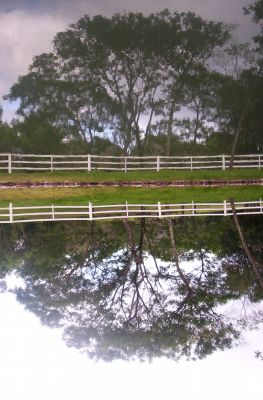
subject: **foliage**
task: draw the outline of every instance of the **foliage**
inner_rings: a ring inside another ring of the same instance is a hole
[[[146,16],[139,12],[118,14],[111,17],[97,15],[92,18],[87,15],[55,36],[53,51],[36,56],[29,68],[29,72],[17,80],[6,97],[10,101],[19,100],[18,115],[23,119],[13,124],[14,130],[0,129],[0,148],[46,153],[51,149],[53,153],[141,154],[216,154],[219,147],[221,153],[231,153],[231,167],[236,153],[263,152],[262,123],[262,91],[263,87],[262,68],[262,0],[258,0],[244,10],[259,26],[259,32],[252,43],[239,43],[231,38],[233,27],[220,22],[205,20],[191,12],[182,13],[166,10]]]
[[[19,138],[15,130],[6,124],[1,124],[0,122],[0,146],[1,152],[16,152],[19,147]]]
[[[203,114],[196,122],[195,143],[197,138],[199,121],[205,118],[204,114],[212,100],[212,92],[209,87],[212,83],[209,73],[209,60],[218,46],[222,46],[229,37],[229,27],[220,22],[206,21],[191,12],[183,13],[165,11],[147,16],[139,13],[116,14],[111,19],[98,15],[92,18],[85,16],[66,30],[57,34],[54,41],[54,51],[35,57],[27,75],[20,77],[17,83],[12,86],[10,93],[7,97],[11,100],[20,100],[19,115],[29,118],[31,114],[36,114],[47,121],[64,139],[72,140],[77,137],[84,143],[88,141],[93,149],[94,137],[103,134],[122,147],[125,154],[135,148],[137,153],[142,154],[148,136],[158,118],[167,125],[167,149],[169,153],[174,120],[174,113],[186,105],[190,110],[198,103],[198,114]],[[202,95],[196,93],[200,88]]]

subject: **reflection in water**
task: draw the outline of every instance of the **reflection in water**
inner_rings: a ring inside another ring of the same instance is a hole
[[[229,348],[238,341],[243,327],[249,325],[253,327],[262,320],[262,313],[258,306],[263,297],[258,276],[263,277],[263,241],[262,219],[249,216],[240,218],[239,222],[243,237],[256,265],[257,274],[252,267],[235,224],[230,218],[220,219],[143,220],[134,222],[82,223],[26,224],[19,226],[1,226],[0,266],[2,277],[2,290],[4,290],[4,278],[7,271],[15,270],[24,281],[23,287],[14,289],[18,300],[41,319],[42,323],[52,327],[62,327],[66,343],[87,352],[89,356],[106,360],[139,358],[146,359],[162,356],[177,360],[182,357],[193,359],[202,358],[218,349]],[[225,307],[232,301],[241,306],[239,312],[225,314]]]

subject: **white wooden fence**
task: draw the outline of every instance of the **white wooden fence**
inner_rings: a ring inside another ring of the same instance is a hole
[[[0,170],[5,171],[11,174],[14,171],[64,171],[83,170],[87,171],[98,170],[124,171],[125,172],[135,170],[154,170],[158,172],[162,169],[183,170],[214,169],[220,169],[224,170],[229,166],[230,156],[226,155],[202,156],[174,156],[170,157],[162,156],[145,156],[141,157],[131,156],[121,156],[117,157],[113,156],[83,155],[45,155],[23,154],[0,153]],[[235,155],[234,168],[256,168],[261,169],[263,166],[263,154],[250,154],[246,155]]]
[[[193,203],[195,202],[180,204],[162,204],[159,202],[156,204],[131,204],[107,205],[96,206],[91,203],[84,205],[72,206],[68,205],[62,206],[57,205],[41,206],[30,206],[26,207],[18,206],[14,206],[11,202],[8,207],[4,207],[0,208],[0,223],[42,222],[43,221],[83,221],[102,220],[148,218],[186,217],[201,216],[228,216],[232,215],[232,210],[229,202],[224,201],[220,203]],[[243,202],[235,202],[235,206],[237,215],[263,214],[263,202],[261,199],[259,201]]]

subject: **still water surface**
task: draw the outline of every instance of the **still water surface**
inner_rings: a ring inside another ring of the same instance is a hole
[[[176,365],[192,365],[193,360],[202,368],[204,360],[213,360],[218,353],[220,366],[226,369],[230,359],[229,349],[244,352],[246,337],[250,334],[250,346],[246,354],[248,361],[262,368],[263,341],[261,336],[263,317],[263,290],[243,248],[235,224],[231,218],[197,218],[199,219],[150,220],[97,223],[39,223],[0,227],[1,245],[0,250],[1,296],[13,296],[17,305],[30,312],[20,316],[22,324],[29,316],[36,316],[43,330],[50,326],[56,334],[63,337],[64,343],[77,355],[76,349],[85,354],[85,358],[99,360],[99,366],[110,366],[109,361],[137,363],[141,361],[164,362],[165,358],[173,361],[169,368]],[[263,239],[262,216],[243,216],[238,219],[245,239],[259,274],[263,277]],[[9,306],[12,313],[15,306]]]

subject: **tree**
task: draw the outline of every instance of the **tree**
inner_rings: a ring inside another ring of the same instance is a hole
[[[263,265],[256,260],[251,253],[246,240],[245,238],[238,219],[235,207],[234,199],[230,199],[230,202],[234,220],[236,229],[237,229],[242,245],[250,264],[253,271],[262,290],[263,290],[263,278],[260,273],[259,269],[263,270]]]
[[[231,27],[221,23],[202,20],[202,18],[190,12],[188,13],[174,14],[174,18],[179,26],[179,31],[177,35],[173,34],[169,51],[163,53],[165,66],[168,73],[167,79],[163,80],[163,90],[166,94],[165,99],[165,112],[167,124],[167,147],[166,154],[170,155],[175,112],[181,109],[182,105],[187,105],[185,100],[189,95],[189,91],[194,90],[193,86],[189,85],[189,81],[203,82],[204,74],[208,73],[210,61],[216,51],[227,42],[230,36]],[[190,93],[191,101],[196,95]]]
[[[43,115],[39,114],[32,114],[27,117],[26,116],[23,122],[18,122],[14,124],[13,129],[16,133],[19,138],[19,148],[26,153],[30,154],[34,152],[38,154],[55,154],[60,152],[62,147],[62,136],[58,129],[51,125]]]
[[[19,138],[16,131],[11,127],[7,124],[0,124],[0,146],[1,152],[13,152],[19,149]]]
[[[244,10],[245,14],[252,14],[252,17],[255,23],[259,24],[260,30],[260,32],[254,37],[254,41],[258,47],[257,46],[257,50],[262,56],[263,44],[263,1],[261,0],[256,0],[255,2],[251,4],[247,7],[244,7]]]
[[[0,103],[0,146],[1,152],[11,152],[16,149],[17,149],[18,145],[19,139],[14,129],[7,124],[2,122],[3,109]]]
[[[47,131],[51,132],[55,136],[53,142],[57,141],[61,144],[62,139],[68,140],[75,139],[87,143],[89,137],[92,148],[95,133],[103,133],[106,116],[106,111],[103,107],[103,93],[96,92],[92,86],[86,83],[74,82],[69,78],[65,81],[57,58],[52,52],[35,57],[27,75],[19,77],[18,82],[12,86],[9,95],[4,98],[11,100],[20,99],[20,105],[17,114],[25,118],[25,123],[19,124],[27,129],[30,121],[38,119],[40,125],[45,126]],[[109,124],[110,118],[106,118]]]
[[[216,60],[217,65],[223,69],[224,74],[221,79],[221,84],[218,86],[217,95],[218,100],[217,105],[217,111],[214,120],[219,125],[219,129],[224,132],[228,132],[232,137],[231,154],[229,166],[231,169],[234,164],[234,158],[237,151],[244,152],[254,152],[261,151],[263,144],[261,134],[258,128],[262,123],[260,110],[262,106],[262,99],[261,92],[263,83],[260,70],[259,59],[251,45],[246,43],[244,44],[233,42],[219,53]]]
[[[19,78],[18,82],[12,87],[8,98],[12,100],[21,99],[21,104],[18,112],[23,116],[38,113],[46,117],[50,124],[57,128],[61,127],[64,135],[80,136],[84,142],[88,140],[92,143],[95,135],[99,134],[101,130],[123,148],[124,154],[135,148],[138,154],[143,155],[145,145],[153,127],[158,119],[165,119],[167,128],[167,153],[169,153],[173,127],[175,111],[180,109],[185,100],[185,90],[191,86],[186,82],[193,76],[201,80],[201,71],[208,69],[208,62],[216,48],[226,42],[229,36],[229,27],[219,22],[206,21],[193,13],[172,13],[165,11],[147,16],[140,13],[117,14],[110,19],[99,15],[92,18],[85,16],[66,30],[57,34],[54,41],[54,53],[43,54],[35,58],[27,75]]]
[[[244,8],[245,14],[252,14],[253,20],[260,25],[260,33],[254,37],[254,45],[245,43],[246,44],[231,43],[233,44],[224,50],[223,59],[225,59],[224,66],[225,74],[230,80],[226,81],[226,86],[222,88],[224,93],[222,98],[223,108],[228,109],[227,113],[226,121],[229,121],[228,126],[233,132],[233,138],[229,168],[233,168],[235,154],[238,148],[254,152],[262,151],[263,147],[262,136],[262,126],[263,122],[261,117],[262,99],[263,78],[262,73],[263,69],[262,56],[263,42],[262,38],[263,34],[262,23],[262,0],[258,0],[253,4]],[[224,103],[227,97],[230,99]],[[229,103],[232,102],[232,107]]]

